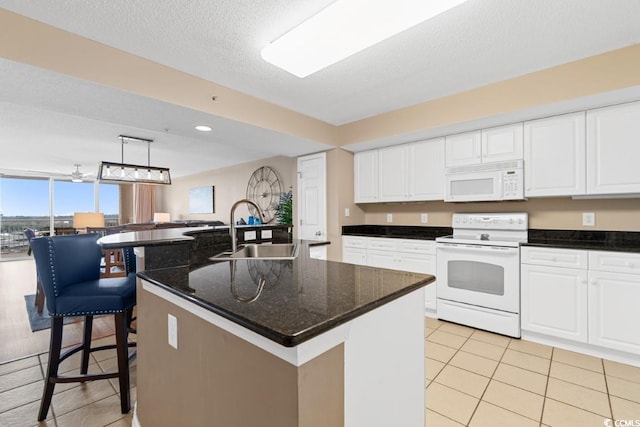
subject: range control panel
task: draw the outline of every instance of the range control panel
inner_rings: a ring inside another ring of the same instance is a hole
[[[474,213],[470,214],[466,213],[454,213],[452,217],[452,228],[457,229],[483,229],[506,230],[528,230],[528,213]]]

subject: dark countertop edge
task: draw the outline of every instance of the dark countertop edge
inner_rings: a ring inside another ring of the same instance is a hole
[[[528,230],[528,242],[522,245],[531,246],[570,249],[596,250],[605,251],[628,252],[640,252],[640,232],[634,231],[589,230],[540,229],[534,229],[532,228]]]
[[[149,278],[141,271],[137,276],[173,294],[197,305],[260,335],[286,347],[294,347],[341,325],[374,309],[410,293],[435,281],[435,277],[431,275],[422,280],[384,297],[355,309],[336,318],[327,321],[321,324],[302,331],[294,335],[287,335],[279,333],[269,328],[260,325],[238,316],[233,313],[210,304],[192,296],[168,286],[154,279]]]
[[[349,225],[342,227],[342,236],[349,236],[372,237],[419,240],[435,240],[436,237],[451,235],[453,231],[451,227],[435,226],[380,225]],[[421,231],[425,234],[420,234]]]
[[[584,250],[591,250],[615,252],[621,252],[640,253],[640,246],[633,246],[629,247],[623,246],[608,246],[604,244],[584,242],[582,241],[565,241],[557,240],[559,241],[531,242],[522,243],[522,246],[540,247],[549,248],[565,249]]]

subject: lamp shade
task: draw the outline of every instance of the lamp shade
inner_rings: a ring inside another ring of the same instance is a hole
[[[105,222],[103,213],[89,212],[75,212],[73,220],[73,228],[78,229],[85,229],[89,227],[104,227]]]
[[[161,223],[170,222],[171,218],[170,213],[162,212],[155,212],[153,218],[153,222],[157,223]]]

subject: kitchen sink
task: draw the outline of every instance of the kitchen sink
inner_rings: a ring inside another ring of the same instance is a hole
[[[297,244],[289,243],[287,244],[249,244],[244,246],[233,253],[231,252],[225,252],[210,258],[213,260],[244,260],[249,259],[272,260],[289,260],[297,258],[299,249]]]

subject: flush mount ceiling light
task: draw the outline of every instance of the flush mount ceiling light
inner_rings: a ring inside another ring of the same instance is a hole
[[[212,129],[210,126],[202,125],[197,125],[199,126],[195,126],[195,129],[199,131],[206,132],[212,131]]]
[[[431,18],[457,6],[467,0],[337,0],[317,14],[293,29],[262,49],[261,54],[264,60],[301,78],[305,77]]]
[[[114,182],[146,183],[151,184],[162,184],[171,185],[170,172],[168,168],[152,166],[150,164],[150,145],[153,140],[122,135],[119,135],[121,143],[121,157],[122,163],[117,163],[102,161],[99,167],[98,175],[99,181]],[[124,163],[124,144],[130,142],[147,142],[148,161],[148,165],[133,165]]]
[[[80,164],[75,164],[75,171],[72,172],[71,177],[72,182],[77,182],[75,183],[83,182],[83,176],[82,172],[79,171]]]

